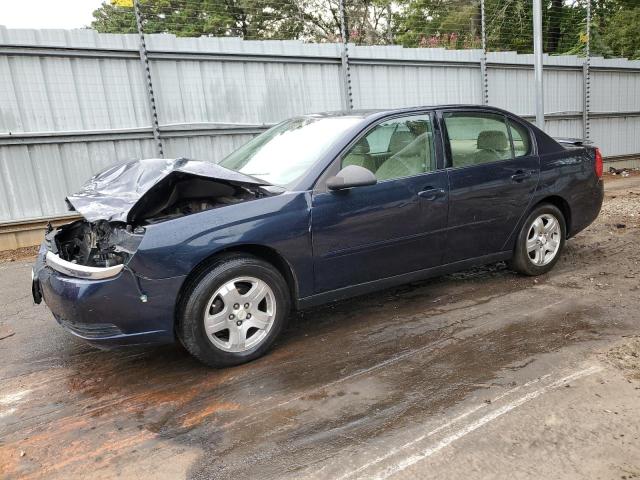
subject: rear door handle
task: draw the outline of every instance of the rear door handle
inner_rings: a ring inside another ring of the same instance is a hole
[[[418,196],[427,200],[434,200],[444,195],[446,191],[442,188],[437,188],[428,186],[430,187],[425,187],[425,189],[417,193]]]
[[[518,170],[515,174],[511,176],[512,181],[519,183],[531,177],[532,173],[528,171]]]

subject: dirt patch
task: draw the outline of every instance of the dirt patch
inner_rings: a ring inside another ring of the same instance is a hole
[[[35,259],[39,249],[39,246],[32,246],[28,247],[24,247],[13,250],[0,251],[0,263],[11,262],[19,260]]]
[[[640,380],[640,336],[637,336],[624,343],[613,348],[605,354],[607,361],[620,370],[629,378]]]

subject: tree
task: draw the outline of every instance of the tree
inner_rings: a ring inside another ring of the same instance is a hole
[[[549,15],[548,26],[546,38],[546,50],[550,53],[557,53],[561,32],[561,24],[563,9],[563,0],[551,0]]]
[[[607,29],[601,33],[603,43],[610,49],[610,53],[614,55],[634,59],[640,59],[640,7],[627,9],[623,8],[616,11],[610,18],[608,22]]]
[[[116,6],[104,1],[101,6],[93,12],[94,19],[91,25],[92,28],[102,33],[133,33],[137,32],[136,21],[135,16],[132,9]]]
[[[145,33],[172,33],[179,36],[234,36],[246,39],[295,39],[314,42],[336,42],[341,40],[339,0],[139,0]],[[368,45],[395,43],[411,47],[477,48],[481,47],[480,0],[344,0],[347,31],[350,42]],[[599,55],[639,57],[640,6],[637,0],[591,0],[592,12],[591,51]],[[532,0],[485,0],[487,42],[489,50],[510,50],[526,53],[533,52]],[[586,26],[586,0],[543,0],[543,29],[545,37],[545,51],[554,54],[580,54],[585,52]],[[117,33],[136,33],[135,15],[127,0],[117,0],[118,6],[106,1],[95,11],[92,27],[100,32]]]
[[[398,5],[398,11],[394,18],[394,35],[404,46],[411,46],[460,48],[480,47],[480,17],[478,3],[465,0],[406,0]]]
[[[299,39],[313,41],[340,41],[339,0],[201,0],[139,0],[145,33],[172,33],[178,36],[236,36],[246,39]],[[382,43],[388,38],[389,0],[359,0],[347,2],[346,16],[348,20],[350,40],[359,43],[375,44]],[[135,15],[132,8],[123,7],[104,2],[94,13],[93,28],[102,33],[130,33],[136,31]]]
[[[481,13],[479,0],[407,0],[403,5],[398,22],[399,26],[398,37],[405,46],[427,46],[455,48],[479,48],[481,44]],[[487,42],[489,50],[512,50],[520,52],[531,52],[533,48],[533,13],[531,0],[485,0],[485,10]],[[575,22],[575,16],[585,16],[585,12],[577,2],[569,3],[565,0],[544,0],[543,9],[543,25],[546,41],[546,52],[557,53],[567,47],[567,38],[572,48],[578,38],[579,22]]]
[[[301,25],[298,6],[294,0],[140,0],[139,4],[143,19],[145,33],[172,33],[178,36],[239,36],[246,39],[263,38],[296,38]],[[118,6],[105,2],[93,13],[94,20],[91,26],[99,32],[108,33],[131,33],[136,31],[135,15],[132,8]]]

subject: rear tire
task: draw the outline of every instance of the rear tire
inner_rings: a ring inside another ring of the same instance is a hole
[[[565,243],[566,233],[566,224],[564,216],[558,208],[551,204],[541,204],[534,209],[527,218],[522,227],[517,238],[513,256],[509,263],[510,268],[524,275],[533,276],[541,275],[551,270],[558,260]]]
[[[269,263],[250,255],[231,255],[222,258],[216,263],[198,274],[187,286],[178,309],[177,335],[184,346],[191,354],[205,364],[212,367],[224,367],[241,364],[255,359],[266,353],[284,328],[289,315],[290,303],[289,289],[280,272]]]

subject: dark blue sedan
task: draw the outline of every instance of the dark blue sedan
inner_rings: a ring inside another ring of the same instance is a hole
[[[546,273],[556,264],[565,241],[589,225],[598,215],[603,200],[602,157],[597,149],[574,141],[558,142],[523,119],[499,109],[472,105],[308,115],[285,121],[259,136],[216,164],[184,159],[150,159],[116,165],[92,178],[78,193],[67,197],[68,206],[85,218],[46,233],[34,271],[33,296],[38,304],[43,298],[62,327],[95,344],[112,345],[173,342],[178,337],[187,350],[207,365],[226,366],[249,361],[265,353],[283,329],[291,309],[300,309],[486,263],[506,260],[515,271],[531,276]]]

